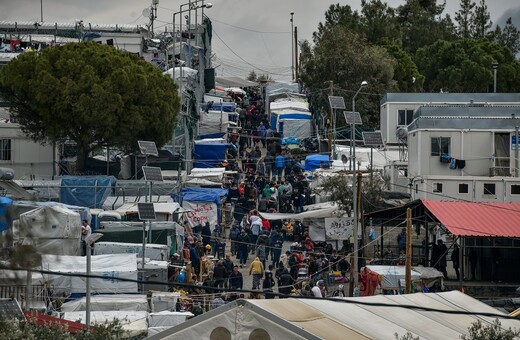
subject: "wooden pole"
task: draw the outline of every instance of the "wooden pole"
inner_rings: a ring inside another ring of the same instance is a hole
[[[411,273],[412,251],[412,242],[411,238],[412,228],[412,212],[411,208],[407,208],[407,214],[406,237],[406,254],[405,277],[405,294],[411,294]]]

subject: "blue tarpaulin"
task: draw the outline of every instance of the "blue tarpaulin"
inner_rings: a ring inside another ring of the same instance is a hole
[[[221,220],[221,211],[220,207],[221,203],[221,198],[228,194],[228,190],[224,189],[216,188],[217,189],[209,188],[182,188],[180,194],[180,202],[178,196],[177,198],[175,194],[171,194],[174,201],[178,201],[181,205],[183,200],[195,202],[212,202],[216,203],[217,207],[217,212],[219,224]]]
[[[308,171],[313,171],[320,168],[326,168],[330,167],[331,162],[329,158],[329,155],[325,154],[314,154],[306,157],[305,162],[305,170]]]
[[[4,197],[0,197],[0,232],[7,230],[11,228],[13,223],[12,208],[13,202],[10,198]]]
[[[66,176],[61,179],[60,192],[60,202],[67,204],[92,208],[102,208],[103,204],[105,200],[113,189],[117,181],[115,177],[111,176]]]
[[[229,144],[207,143],[196,143],[194,149],[194,158],[195,162],[194,166],[201,168],[211,168],[225,160],[226,156],[226,149]]]

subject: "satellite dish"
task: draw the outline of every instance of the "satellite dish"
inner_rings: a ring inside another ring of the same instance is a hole
[[[406,127],[399,127],[396,131],[396,137],[401,141],[406,142],[407,140],[407,138],[408,132]]]
[[[151,13],[151,12],[150,8],[147,8],[143,9],[142,13],[143,17],[148,17],[146,18],[150,17]]]

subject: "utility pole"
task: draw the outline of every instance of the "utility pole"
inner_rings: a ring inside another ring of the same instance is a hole
[[[298,26],[294,27],[294,46],[295,52],[294,56],[295,64],[295,79],[297,82],[299,77],[298,50],[298,38],[297,27]]]
[[[330,104],[330,111],[328,129],[328,136],[329,152],[332,156],[333,149],[332,142],[333,126],[333,122],[334,110]],[[334,85],[333,80],[329,81],[329,95],[332,96],[334,95]]]
[[[412,212],[411,208],[407,208],[407,213],[406,236],[406,252],[405,275],[405,294],[411,294],[411,273],[412,251],[412,242],[411,238],[412,228]]]
[[[358,203],[357,204],[357,208],[359,213],[357,215],[359,220],[359,216],[362,216],[362,212],[363,212],[362,205],[362,173],[358,171],[357,176],[357,196],[356,198]],[[363,216],[361,219],[361,242],[360,246],[358,250],[358,258],[361,258],[361,264],[364,264],[364,258],[363,253],[364,255],[365,234],[364,221]]]
[[[494,81],[493,86],[493,93],[496,93],[497,91],[497,70],[499,65],[496,61],[492,63],[493,73],[493,77]]]
[[[293,34],[294,30],[293,25],[293,20],[294,12],[290,12],[291,18],[290,17],[291,29],[291,62],[292,78],[293,82],[295,79],[294,60],[294,38]]]

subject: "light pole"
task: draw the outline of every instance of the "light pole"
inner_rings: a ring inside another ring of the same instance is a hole
[[[290,17],[291,29],[291,64],[292,74],[292,78],[293,82],[295,80],[294,67],[294,35],[293,20],[294,12],[290,12],[291,18]]]
[[[90,299],[91,289],[90,285],[91,265],[91,252],[93,244],[104,235],[100,233],[93,233],[85,239],[86,247],[86,315],[85,317],[87,332],[90,328]]]
[[[358,222],[357,189],[357,175],[356,170],[355,141],[355,126],[354,121],[351,125],[351,139],[353,144],[352,151],[352,158],[351,160],[353,172],[353,190],[354,230],[354,287],[357,287],[358,283],[358,254],[359,250],[358,237]],[[362,81],[360,87],[355,94],[352,99],[352,111],[355,112],[355,100],[360,91],[364,88],[368,86],[368,84],[366,81]]]
[[[497,91],[497,70],[499,65],[496,61],[492,63],[493,73],[494,80],[493,93],[496,93]]]

